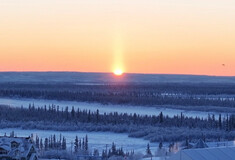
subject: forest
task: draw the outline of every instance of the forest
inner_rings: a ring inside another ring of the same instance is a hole
[[[136,114],[108,113],[100,114],[98,109],[95,113],[88,110],[75,109],[74,106],[70,112],[67,107],[60,110],[60,107],[54,105],[38,107],[36,108],[33,104],[29,104],[29,108],[17,108],[5,106],[0,106],[0,128],[12,128],[35,129],[50,130],[73,131],[79,130],[86,131],[109,131],[119,133],[128,133],[130,137],[144,138],[154,142],[172,142],[185,140],[187,138],[191,141],[201,138],[206,139],[209,141],[234,140],[235,130],[235,115],[231,114],[224,117],[220,115],[217,120],[214,115],[209,115],[206,119],[195,117],[196,118],[184,116],[181,112],[181,115],[176,115],[173,117],[169,117],[161,112],[158,116],[144,116]]]
[[[213,106],[235,108],[235,84],[204,84],[191,83],[183,84],[179,83],[145,84],[131,84],[89,85],[81,85],[61,83],[49,84],[28,84],[10,83],[0,84],[0,97],[34,98],[37,99],[63,100],[85,102],[95,102],[105,104],[121,104],[140,105],[144,106],[167,105],[175,105],[195,107],[196,106]]]

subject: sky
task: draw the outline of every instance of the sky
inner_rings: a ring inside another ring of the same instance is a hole
[[[132,73],[187,74],[229,76],[235,76],[235,0],[19,0],[0,0],[0,71],[67,71],[90,72],[112,72],[117,69],[121,69],[125,72]]]

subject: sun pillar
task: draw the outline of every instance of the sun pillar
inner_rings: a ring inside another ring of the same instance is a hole
[[[114,57],[112,69],[113,72],[118,72],[120,73],[125,71],[124,64],[124,52],[123,43],[123,39],[120,34],[116,34],[114,38],[114,42],[113,53]]]

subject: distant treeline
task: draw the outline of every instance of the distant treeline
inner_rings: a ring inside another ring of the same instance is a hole
[[[145,105],[171,105],[194,106],[214,106],[231,107],[235,107],[235,85],[229,84],[179,84],[181,83],[173,84],[166,84],[162,83],[164,84],[140,85],[129,84],[123,85],[86,85],[64,84],[0,84],[0,97],[38,98],[43,99],[64,100],[86,102],[92,102],[118,104]]]
[[[31,129],[44,129],[67,130],[77,130],[100,131],[109,131],[125,133],[129,133],[130,136],[137,137],[144,137],[153,141],[162,141],[183,140],[187,137],[191,137],[193,139],[197,139],[202,135],[212,139],[218,139],[222,138],[227,139],[234,139],[235,131],[235,115],[228,115],[224,117],[219,116],[218,120],[216,120],[214,115],[208,115],[207,119],[187,117],[182,114],[181,115],[177,115],[171,118],[161,113],[157,116],[143,116],[135,114],[110,113],[106,114],[99,114],[99,110],[92,112],[88,110],[73,109],[69,112],[68,107],[61,111],[59,110],[59,106],[39,107],[35,109],[34,105],[29,105],[28,109],[22,107],[20,108],[15,108],[3,106],[0,106],[0,121],[1,119],[0,127],[21,127]],[[159,132],[161,134],[155,134]],[[167,134],[164,132],[170,132]]]

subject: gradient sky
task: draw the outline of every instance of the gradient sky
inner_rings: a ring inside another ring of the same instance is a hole
[[[214,75],[235,75],[235,0],[19,0],[0,0],[0,71],[71,71],[94,72],[111,72],[115,69],[120,68],[126,72],[139,73],[193,74]]]

